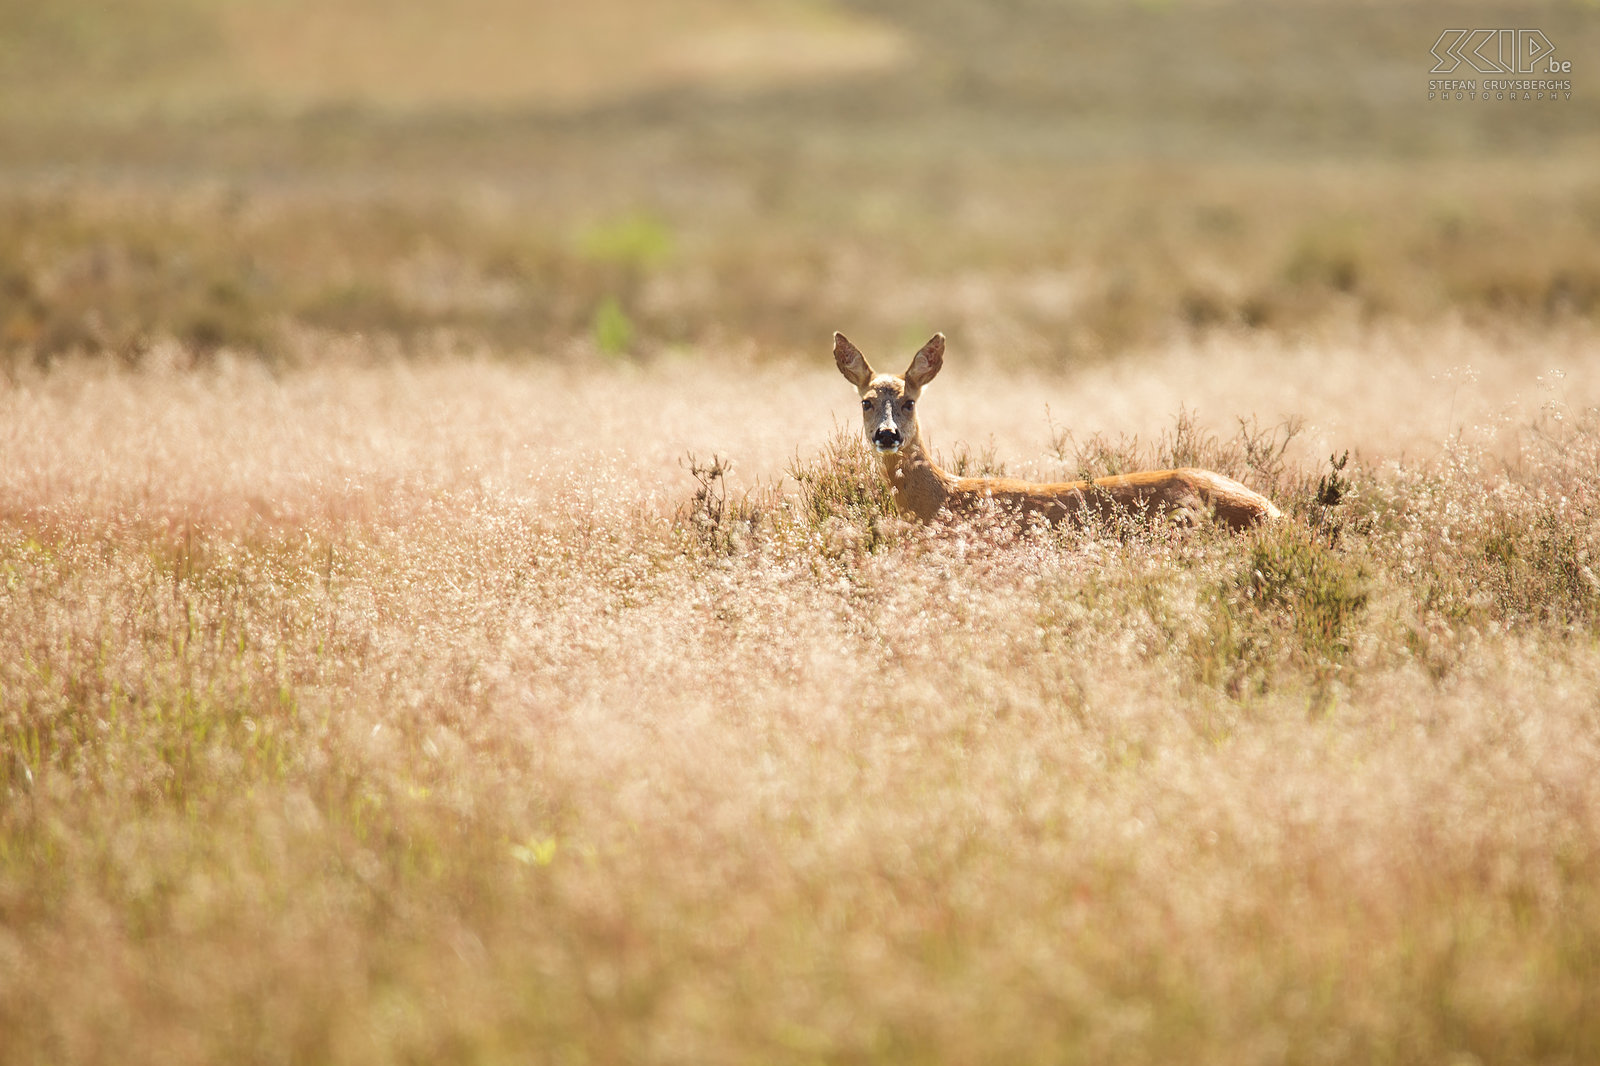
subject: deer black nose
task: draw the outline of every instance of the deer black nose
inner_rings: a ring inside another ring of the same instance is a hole
[[[873,442],[877,447],[889,449],[898,447],[903,437],[898,430],[886,427],[878,430],[873,436]]]

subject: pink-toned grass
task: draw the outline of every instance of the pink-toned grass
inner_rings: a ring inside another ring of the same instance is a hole
[[[1442,328],[1275,349],[1270,338],[1154,350],[1138,361],[1056,377],[948,368],[923,405],[936,447],[1038,475],[1176,446],[1270,485],[1290,519],[1266,532],[918,530],[887,514],[853,434],[853,395],[829,368],[668,359],[647,367],[514,365],[455,357],[399,364],[321,348],[280,374],[229,360],[196,372],[70,364],[12,381],[0,395],[0,1030],[7,1062],[1590,1062],[1600,1053],[1600,579],[1600,445],[1593,340],[1580,335],[1494,338]],[[1275,473],[1243,463],[1232,418],[1306,418]],[[1312,500],[1329,451],[1350,449],[1343,502],[1329,509]],[[687,452],[736,462],[696,504]]]

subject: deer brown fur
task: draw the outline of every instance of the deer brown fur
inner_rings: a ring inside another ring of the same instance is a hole
[[[903,376],[875,373],[859,350],[840,333],[834,333],[834,355],[839,370],[859,391],[867,441],[877,451],[897,507],[907,516],[931,522],[943,514],[962,516],[992,507],[1025,519],[1036,517],[1052,524],[1120,513],[1165,515],[1190,522],[1209,516],[1238,531],[1282,515],[1269,499],[1232,479],[1212,471],[1195,468],[1149,471],[1085,481],[1034,483],[1009,478],[961,478],[944,471],[933,462],[922,441],[917,412],[921,391],[941,369],[945,343],[943,334],[936,334],[915,356]]]

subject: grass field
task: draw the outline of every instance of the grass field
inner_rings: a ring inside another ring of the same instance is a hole
[[[166,0],[0,3],[0,1063],[1593,1063],[1600,1052],[1600,237],[1591,11],[1582,5],[956,2],[553,4]],[[945,371],[923,399],[922,423],[949,466],[1049,480],[1184,463],[1220,469],[1271,495],[1287,519],[1245,536],[1133,524],[1022,532],[997,521],[927,529],[900,521],[859,438],[857,402],[827,353],[836,328],[893,370],[936,328],[951,336]],[[1451,25],[1540,25],[1574,66],[1572,101],[1442,110],[1424,101],[1433,40]]]
[[[824,446],[854,398],[826,365],[803,371],[691,360],[639,370],[440,359],[409,363],[319,344],[322,365],[276,378],[249,361],[190,371],[77,365],[22,379],[4,395],[4,811],[0,996],[10,1061],[526,1061],[1465,1061],[1588,1061],[1600,1043],[1590,1007],[1600,933],[1597,752],[1600,425],[1569,398],[1594,394],[1594,345],[1495,352],[1446,336],[1373,339],[1359,351],[1172,353],[1109,374],[1008,380],[954,363],[925,404],[936,439],[975,441],[981,462],[1048,475],[1175,459],[1208,462],[1268,487],[1293,517],[1265,534],[918,532],[891,519],[854,444]],[[1224,426],[1172,426],[1175,394],[1207,416],[1265,408],[1265,369],[1310,395],[1333,366],[1372,392],[1335,392],[1282,458],[1251,466]],[[1329,440],[1363,446],[1336,514],[1312,506]],[[735,456],[732,490],[696,503],[685,452]],[[1480,368],[1478,381],[1395,364],[1428,339]],[[1051,450],[1046,407],[1058,422],[1107,430]],[[1163,426],[1165,443],[1116,440],[1127,424]],[[1587,369],[1539,388],[1549,362]]]

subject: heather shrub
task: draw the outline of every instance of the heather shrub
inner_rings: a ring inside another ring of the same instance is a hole
[[[877,458],[869,451],[857,430],[837,430],[818,454],[808,459],[797,455],[785,470],[799,489],[791,512],[812,544],[820,544],[825,554],[875,552],[897,542],[903,525]]]
[[[1192,646],[1198,683],[1219,687],[1232,696],[1261,693],[1281,674],[1306,678],[1321,693],[1350,653],[1354,634],[1368,601],[1371,576],[1366,566],[1348,552],[1331,548],[1299,519],[1292,518],[1257,534],[1227,575],[1205,596],[1209,622]]]

